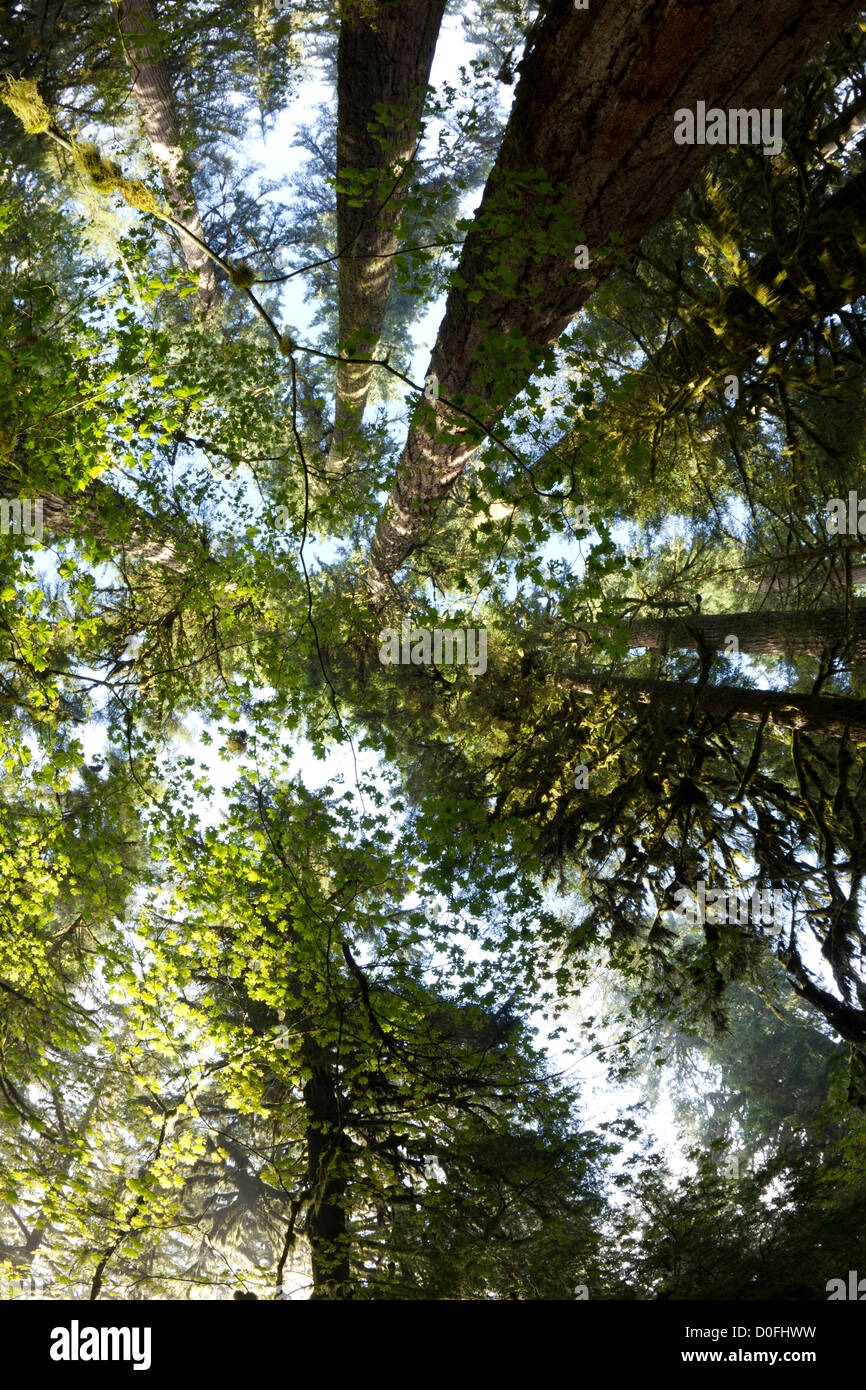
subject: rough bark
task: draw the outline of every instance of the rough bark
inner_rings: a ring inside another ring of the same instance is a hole
[[[744,653],[788,658],[803,656],[819,659],[831,652],[844,652],[849,656],[866,657],[866,603],[854,604],[850,616],[845,609],[831,608],[809,612],[786,613],[767,611],[715,614],[692,614],[687,617],[642,620],[629,624],[628,646],[654,649],[685,648],[723,650],[730,634],[736,636],[739,650]]]
[[[571,0],[552,0],[529,39],[511,114],[495,166],[467,239],[431,360],[443,400],[419,409],[397,468],[397,474],[372,542],[367,580],[374,607],[385,603],[392,577],[408,557],[484,435],[529,378],[547,346],[555,341],[616,261],[610,249],[615,236],[622,251],[629,250],[668,213],[715,148],[674,144],[674,112],[702,101],[725,108],[768,106],[784,83],[858,8],[848,0],[814,6],[807,0],[718,0],[711,6],[691,0],[660,5],[653,0],[608,0],[577,11]],[[573,247],[578,241],[590,248],[589,270],[575,270]],[[449,399],[474,412],[481,427],[449,409]]]
[[[312,1299],[318,1301],[342,1299],[349,1295],[351,1272],[346,1204],[347,1181],[344,1163],[344,1148],[337,1077],[328,1057],[308,1034],[303,1049],[304,1062],[310,1067],[311,1075],[304,1087],[304,1100],[307,1113],[307,1183],[311,1198],[306,1217],[306,1234],[310,1246],[313,1281]]]
[[[825,587],[846,590],[849,584],[853,587],[866,584],[866,565],[851,564],[849,573],[840,567],[831,567],[828,572],[813,573],[802,576],[793,573],[776,574],[771,578],[762,578],[756,586],[761,593],[786,591],[801,589],[809,594]]]
[[[159,169],[168,204],[173,217],[198,238],[204,240],[202,224],[189,178],[183,167],[183,155],[175,103],[168,69],[160,49],[154,0],[115,0],[117,18],[135,97],[154,159]],[[195,241],[179,231],[178,235],[187,267],[198,276],[198,298],[203,309],[208,310],[219,298],[220,288],[213,262]]]
[[[337,224],[339,299],[339,346],[351,356],[373,355],[380,338],[389,298],[409,170],[416,145],[428,80],[446,0],[374,0],[373,5],[343,7],[338,45]],[[352,439],[360,428],[374,368],[370,364],[339,362],[336,379],[335,423],[329,458],[330,467],[340,468],[352,451]],[[380,103],[402,115],[386,122],[385,126],[374,123],[374,107]],[[349,185],[362,178],[363,194],[353,196]]]
[[[695,714],[709,717],[722,723],[733,720],[755,723],[765,722],[772,727],[793,731],[811,732],[831,737],[842,737],[847,731],[856,742],[866,741],[866,700],[754,689],[731,686],[700,686],[685,682],[667,682],[628,677],[602,677],[576,676],[561,678],[559,683],[565,688],[584,695],[619,694],[627,701],[693,710]]]
[[[84,538],[109,545],[129,558],[146,560],[170,568],[183,568],[177,558],[174,540],[166,534],[164,525],[133,501],[98,479],[89,483],[81,493],[61,494],[48,490],[5,462],[0,462],[0,496],[11,498],[24,495],[42,501],[42,529],[49,539],[78,541]]]

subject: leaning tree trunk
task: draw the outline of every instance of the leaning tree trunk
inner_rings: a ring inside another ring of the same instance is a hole
[[[731,636],[736,638],[738,651],[750,654],[789,658],[804,656],[818,659],[831,653],[843,654],[852,658],[866,658],[866,603],[857,602],[849,614],[845,609],[831,608],[809,612],[784,613],[765,611],[718,614],[692,614],[685,618],[649,619],[630,623],[628,630],[628,646],[667,650],[673,648],[724,650]]]
[[[42,503],[42,528],[49,538],[58,541],[87,539],[107,545],[128,558],[145,560],[172,569],[182,570],[184,566],[178,558],[175,538],[166,530],[165,524],[130,499],[98,479],[90,482],[81,492],[62,494],[52,491],[4,460],[0,460],[0,496],[8,498],[26,497]]]
[[[771,727],[841,737],[847,732],[855,741],[866,741],[866,700],[754,689],[732,686],[699,685],[686,682],[669,682],[617,676],[581,676],[559,678],[559,684],[570,691],[590,696],[609,694],[622,696],[624,701],[689,710],[723,723],[732,720],[766,724]]]
[[[153,0],[115,0],[126,60],[130,70],[133,90],[154,159],[159,169],[168,204],[173,217],[201,241],[205,240],[202,225],[189,177],[184,165],[176,108],[167,66],[161,52],[155,11]],[[191,237],[178,232],[186,264],[198,277],[198,296],[201,305],[206,311],[219,299],[220,290],[214,266],[207,254]]]
[[[372,356],[379,341],[389,298],[396,250],[411,164],[418,138],[427,85],[446,0],[373,0],[373,4],[343,6],[338,45],[337,226],[339,297],[339,348],[353,358]],[[337,367],[335,421],[329,460],[330,467],[340,469],[352,452],[352,442],[361,426],[374,368],[371,363],[341,360]],[[374,108],[382,105],[395,115],[377,120]]]
[[[808,594],[828,588],[837,590],[866,584],[866,564],[846,564],[844,551],[832,557],[828,567],[820,567],[814,563],[811,572],[804,574],[792,570],[782,571],[777,567],[769,578],[766,574],[757,584],[758,590],[763,593],[800,590]]]
[[[440,400],[419,405],[371,546],[367,580],[373,607],[385,604],[394,573],[404,564],[475,450],[591,293],[625,252],[663,219],[712,153],[712,147],[676,145],[673,138],[674,111],[703,101],[709,106],[761,107],[770,102],[783,84],[859,7],[847,0],[815,6],[810,0],[718,0],[710,6],[682,1],[661,5],[655,0],[609,0],[578,10],[571,0],[551,0],[529,38],[513,107],[497,160],[467,239],[431,359],[431,370],[440,380]],[[588,247],[589,269],[575,269],[577,242]]]

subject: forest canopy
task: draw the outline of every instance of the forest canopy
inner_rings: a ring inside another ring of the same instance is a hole
[[[819,1300],[866,1261],[866,666],[866,22],[849,0],[587,0],[293,0],[114,0],[3,4],[0,73],[0,1280],[8,1298],[28,1282],[51,1298],[401,1300]]]

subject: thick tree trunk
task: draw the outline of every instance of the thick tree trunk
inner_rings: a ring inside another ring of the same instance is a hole
[[[337,220],[340,349],[355,357],[372,355],[379,341],[389,299],[394,262],[411,161],[416,146],[428,80],[446,0],[373,0],[372,5],[344,7],[338,43]],[[330,467],[340,468],[352,452],[352,440],[361,425],[374,366],[340,361],[337,371],[334,433],[330,451]],[[374,109],[379,103],[400,115],[377,123]]]
[[[91,482],[81,493],[59,494],[49,491],[7,464],[0,462],[0,497],[15,498],[23,496],[42,503],[42,529],[49,539],[80,541],[83,537],[108,544],[131,559],[141,559],[178,569],[183,568],[177,561],[174,541],[159,521],[134,502],[98,479]]]
[[[693,707],[695,713],[725,722],[731,719],[753,723],[766,722],[771,727],[817,733],[832,737],[842,737],[846,731],[857,741],[866,741],[866,700],[751,689],[733,686],[697,686],[687,682],[668,682],[616,676],[606,677],[579,676],[561,678],[559,684],[574,692],[587,695],[620,694],[625,701],[686,709]]]
[[[311,1253],[313,1281],[312,1300],[340,1300],[349,1296],[351,1273],[346,1197],[348,1184],[346,1174],[337,1077],[329,1060],[309,1036],[304,1045],[304,1059],[312,1073],[304,1088],[304,1099],[308,1117],[307,1130],[307,1182],[311,1197],[306,1219],[306,1233]]]
[[[464,248],[431,361],[443,400],[423,407],[414,420],[371,549],[367,580],[374,607],[385,603],[393,574],[403,565],[479,443],[536,368],[547,345],[555,341],[615,263],[612,243],[627,251],[661,221],[713,152],[713,147],[674,143],[674,112],[683,106],[762,107],[772,102],[782,85],[859,8],[848,0],[816,6],[808,0],[718,0],[711,6],[691,0],[661,5],[655,0],[608,0],[578,11],[571,0],[551,0],[528,42],[514,104],[497,161]],[[589,247],[589,269],[575,269],[575,243]],[[473,412],[478,424],[448,408],[448,399]]]
[[[787,591],[799,588],[808,593],[826,588],[847,590],[849,578],[851,586],[858,586],[866,584],[866,564],[852,564],[848,573],[843,564],[839,566],[832,565],[828,570],[823,569],[802,576],[794,572],[780,573],[776,572],[772,578],[764,578],[757,583],[758,590],[763,593]]]
[[[183,154],[173,93],[167,67],[160,50],[157,22],[153,0],[115,0],[117,17],[134,93],[154,159],[160,171],[167,201],[173,217],[198,238],[204,240],[202,224],[188,175],[183,166]],[[189,237],[178,233],[187,267],[198,276],[199,302],[206,311],[218,300],[220,291],[213,263],[199,245]]]
[[[724,650],[729,636],[736,636],[739,651],[750,654],[786,657],[806,656],[818,659],[832,651],[844,652],[850,656],[866,657],[866,603],[857,603],[849,616],[845,609],[834,608],[807,612],[782,613],[765,611],[722,614],[693,614],[683,618],[643,620],[629,624],[628,646],[658,649],[707,647],[714,650]]]

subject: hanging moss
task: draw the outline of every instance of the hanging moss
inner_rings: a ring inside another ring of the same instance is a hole
[[[94,142],[72,140],[71,149],[74,164],[88,185],[105,196],[116,191],[132,207],[149,214],[164,215],[166,210],[156,195],[143,181],[125,178],[118,162],[104,157]],[[20,120],[28,134],[48,132],[51,122],[50,112],[39,94],[35,80],[27,78],[7,78],[5,87],[0,89],[0,99]],[[250,279],[243,283],[252,283],[253,273],[249,267],[239,266],[239,272],[249,273]]]
[[[7,77],[5,90],[0,91],[0,99],[19,119],[27,132],[32,134],[44,133],[50,128],[51,118],[50,112],[39,94],[35,80],[28,78],[16,79]]]
[[[143,181],[125,178],[118,163],[105,158],[93,142],[83,141],[73,144],[73,158],[76,166],[89,185],[102,194],[118,193],[131,206],[141,211],[155,215],[162,215],[165,210],[158,197]]]
[[[116,162],[104,158],[96,145],[88,141],[73,143],[73,159],[76,166],[92,187],[103,193],[109,193],[115,189],[122,177],[120,166]]]
[[[161,216],[165,210],[158,197],[143,181],[120,178],[115,188],[129,205],[141,211]]]

